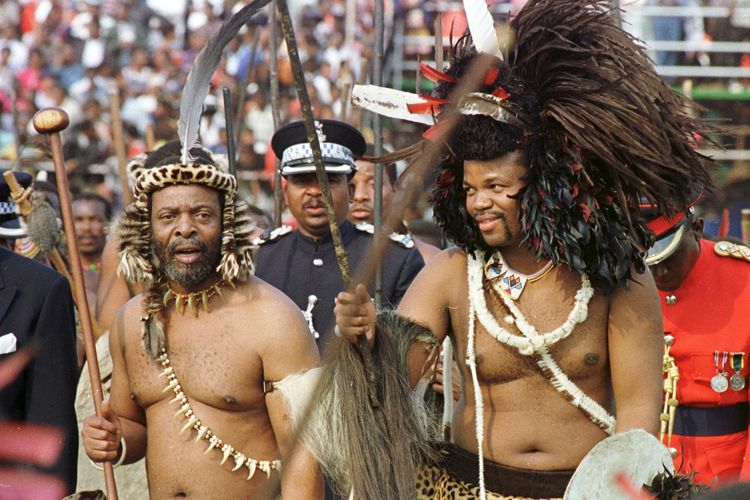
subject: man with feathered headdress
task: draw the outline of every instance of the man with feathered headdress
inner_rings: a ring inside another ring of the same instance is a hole
[[[237,179],[226,170],[225,162],[197,144],[200,110],[223,47],[263,4],[257,0],[239,11],[212,38],[198,56],[185,85],[180,112],[179,138],[150,153],[135,177],[134,200],[127,208],[119,228],[121,272],[129,282],[140,282],[144,291],[121,308],[109,334],[113,366],[110,400],[103,402],[101,416],[85,418],[82,434],[86,452],[92,461],[132,462],[146,456],[150,497],[249,498],[273,491],[275,481],[281,480],[282,494],[291,498],[314,498],[322,493],[322,483],[308,454],[294,445],[285,388],[303,372],[313,373],[319,355],[300,311],[281,293],[254,276],[251,254],[253,228],[247,205],[237,199]],[[288,347],[277,349],[280,341]]]
[[[700,124],[685,113],[685,100],[671,91],[657,75],[645,54],[611,17],[609,2],[599,0],[531,0],[511,23],[514,38],[507,50],[500,49],[491,17],[482,0],[464,0],[471,36],[456,43],[449,68],[421,68],[438,85],[429,97],[369,87],[354,88],[353,100],[365,108],[391,116],[436,125],[425,133],[425,142],[382,160],[420,156],[432,140],[442,149],[433,196],[434,218],[456,246],[435,257],[413,282],[395,314],[377,316],[364,288],[339,295],[336,309],[338,330],[352,342],[363,333],[375,347],[393,337],[402,343],[431,333],[439,341],[449,334],[458,353],[465,387],[453,421],[453,443],[444,445],[433,466],[418,468],[417,498],[491,497],[558,498],[620,498],[613,477],[623,469],[635,485],[649,484],[655,474],[672,465],[668,451],[653,435],[659,428],[662,356],[661,320],[656,287],[644,264],[644,253],[653,237],[636,214],[640,195],[654,201],[670,213],[685,208],[691,200],[684,187],[693,181],[708,183],[708,160],[696,152],[694,141],[702,132]],[[427,350],[411,346],[409,367],[423,366]],[[366,480],[342,473],[341,480],[357,494]],[[465,90],[473,79],[479,86]]]

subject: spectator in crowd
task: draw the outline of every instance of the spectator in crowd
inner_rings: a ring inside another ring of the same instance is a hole
[[[96,293],[100,277],[102,253],[106,242],[106,230],[112,215],[112,209],[110,203],[104,198],[97,194],[87,192],[74,196],[72,206],[79,252],[84,273],[85,284],[90,304],[96,304]]]

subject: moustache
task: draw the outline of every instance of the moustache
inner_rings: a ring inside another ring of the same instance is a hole
[[[325,208],[325,204],[321,201],[316,199],[302,203],[304,204],[302,205],[303,209],[314,208]]]
[[[503,221],[507,222],[505,214],[500,212],[497,212],[489,210],[483,211],[475,211],[471,213],[472,218],[476,221],[478,219],[484,216],[489,216],[497,218]]]
[[[172,242],[168,245],[166,250],[167,256],[172,257],[176,254],[176,250],[180,247],[191,246],[199,247],[198,248],[201,253],[206,253],[208,249],[208,244],[203,240],[196,236],[185,239],[178,239]]]

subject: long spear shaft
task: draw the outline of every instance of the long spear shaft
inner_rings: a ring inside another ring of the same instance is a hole
[[[375,46],[373,70],[373,84],[378,87],[382,86],[383,41],[384,29],[384,7],[383,0],[375,0]],[[382,195],[383,181],[383,164],[379,163],[375,165],[374,180],[374,221],[375,245],[378,246],[383,236],[383,199]],[[374,145],[374,152],[377,157],[381,156],[383,150],[382,139],[381,116],[376,113],[373,117]],[[378,260],[376,264],[375,283],[375,304],[378,309],[382,306],[382,260]]]
[[[227,140],[227,154],[229,171],[233,176],[237,177],[237,171],[234,130],[232,120],[233,116],[230,89],[224,86],[222,90],[225,116],[225,129]]]
[[[286,0],[276,0],[296,87],[297,93],[301,103],[301,109],[303,117],[308,141],[311,145],[317,178],[322,194],[340,272],[346,289],[351,289],[351,279],[348,259],[342,241],[338,225],[335,216],[330,188],[319,141],[316,131],[309,97],[305,83],[305,79],[299,55],[290,15]],[[373,407],[380,407],[376,391],[376,380],[375,365],[365,336],[359,336],[357,346],[368,373],[370,402]]]
[[[126,164],[127,161],[123,134],[122,123],[120,116],[120,104],[119,91],[114,83],[108,90],[110,98],[112,129],[113,139],[118,165],[119,178],[122,194],[123,205],[126,206],[132,201],[132,194],[128,182]]]
[[[277,10],[275,5],[271,3],[270,10],[270,90],[272,114],[275,131],[281,126],[280,109],[280,96],[278,76],[277,16]],[[282,200],[282,180],[280,170],[280,161],[275,158],[274,179],[274,206],[273,223],[274,227],[281,227]]]
[[[102,386],[91,316],[85,290],[85,286],[75,230],[71,199],[64,162],[60,132],[69,126],[69,118],[66,112],[60,108],[47,108],[37,112],[33,118],[33,124],[38,133],[48,135],[51,147],[61,209],[71,264],[71,272],[75,286],[76,301],[79,306],[79,317],[83,333],[85,354],[92,391],[94,404],[97,415],[101,415],[101,405],[103,397]],[[108,499],[113,500],[118,499],[112,462],[108,461],[104,463],[105,481]]]

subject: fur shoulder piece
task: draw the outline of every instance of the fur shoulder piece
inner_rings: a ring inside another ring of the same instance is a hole
[[[286,235],[290,234],[293,230],[291,226],[283,225],[270,231],[259,237],[254,241],[254,245],[258,246],[277,240]]]
[[[750,247],[743,245],[736,244],[725,241],[719,241],[714,247],[714,252],[718,255],[724,257],[731,257],[745,262],[750,263]]]

